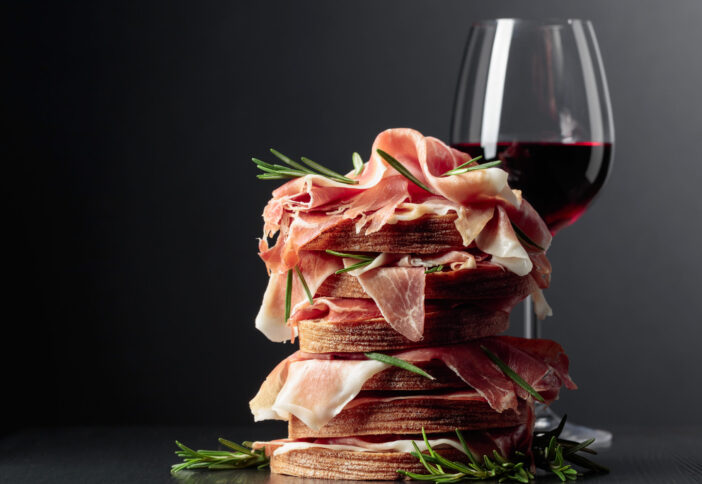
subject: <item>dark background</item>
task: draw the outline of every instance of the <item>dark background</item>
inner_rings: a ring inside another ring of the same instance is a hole
[[[259,181],[250,158],[274,146],[287,153],[310,156],[338,169],[350,166],[350,154],[357,150],[367,157],[375,134],[388,127],[408,126],[446,140],[460,59],[471,21],[491,17],[581,17],[594,21],[608,77],[616,125],[616,151],[612,176],[598,200],[578,223],[558,234],[549,253],[556,273],[547,296],[557,315],[546,323],[545,335],[561,342],[571,355],[573,375],[581,390],[565,393],[557,406],[579,422],[595,425],[700,423],[702,309],[701,146],[702,136],[702,1],[597,1],[304,1],[292,2],[5,3],[3,15],[3,184],[6,195],[6,283],[2,341],[2,399],[13,411],[4,413],[2,428],[42,424],[243,424],[252,421],[246,405],[269,370],[294,347],[269,342],[253,325],[267,277],[255,243],[262,230],[261,211],[276,183]]]

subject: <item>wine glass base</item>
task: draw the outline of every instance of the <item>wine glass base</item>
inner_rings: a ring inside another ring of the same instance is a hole
[[[596,429],[572,423],[567,421],[560,435],[563,439],[581,442],[593,438],[596,440],[589,446],[595,450],[604,450],[611,447],[613,439],[612,433],[606,430]],[[536,403],[536,413],[535,430],[539,432],[546,431],[556,428],[561,421],[561,417],[547,406]]]

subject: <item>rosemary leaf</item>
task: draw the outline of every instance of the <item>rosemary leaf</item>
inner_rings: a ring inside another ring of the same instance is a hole
[[[441,176],[445,176],[458,175],[474,171],[481,170],[494,167],[501,164],[501,160],[497,160],[495,161],[489,162],[473,166],[465,167],[465,164],[460,167],[448,171]]]
[[[372,263],[372,260],[368,261],[363,261],[344,268],[336,271],[335,272],[336,275],[352,271],[366,266]]]
[[[442,265],[438,265],[425,270],[425,274],[429,274],[443,270],[444,266]]]
[[[314,174],[314,171],[313,171],[276,150],[270,147],[270,152],[275,156],[285,163],[289,165],[298,170],[307,174]]]
[[[292,269],[289,269],[287,273],[286,289],[285,306],[285,321],[289,320],[291,309],[292,287],[292,280],[293,282],[292,273]]]
[[[355,152],[354,152],[352,156],[352,160],[354,168],[354,174],[357,175],[361,174],[362,171],[364,166],[364,163],[359,153]]]
[[[280,175],[276,174],[268,173],[262,173],[264,174],[259,174],[258,173],[257,178],[267,180],[273,180],[284,179],[297,178],[297,176]]]
[[[326,176],[334,179],[341,182],[349,184],[358,184],[358,180],[354,180],[347,177],[338,173],[319,164],[310,159],[305,157],[301,157],[301,159],[305,164],[321,173]]]
[[[431,190],[414,176],[408,169],[392,156],[380,149],[376,149],[377,153],[391,166],[397,171],[415,184],[429,193],[434,194]]]
[[[536,399],[540,402],[545,403],[544,398],[532,387],[515,372],[495,354],[488,349],[483,345],[479,346],[487,356],[511,379]]]
[[[435,380],[435,378],[420,368],[404,360],[380,353],[372,352],[364,353],[367,358],[382,362],[420,375],[431,380]]]
[[[192,470],[202,469],[213,470],[238,469],[255,466],[259,468],[265,467],[268,463],[268,459],[265,454],[264,450],[253,450],[250,443],[244,443],[244,445],[240,445],[227,440],[220,438],[219,442],[234,451],[194,450],[177,441],[174,443],[181,449],[175,452],[177,456],[183,459],[183,462],[171,466],[171,473],[175,474],[185,469]]]
[[[300,281],[303,287],[308,299],[310,305],[314,304],[313,299],[313,297],[307,284],[298,266],[296,264],[295,269],[295,270]]]
[[[451,174],[450,172],[458,170],[467,167],[473,163],[483,158],[483,156],[481,155],[471,159],[464,163],[458,166],[453,169],[448,171],[441,176],[446,176]]]
[[[541,251],[545,251],[546,249],[542,247],[528,237],[526,233],[519,228],[514,222],[511,222],[512,227],[519,240],[524,244],[530,245],[537,249]]]
[[[340,257],[346,258],[350,258],[365,261],[371,261],[375,259],[375,257],[361,254],[348,253],[340,252],[328,249],[324,251],[328,254]]]

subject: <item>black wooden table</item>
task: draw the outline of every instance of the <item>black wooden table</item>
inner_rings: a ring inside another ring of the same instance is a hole
[[[194,448],[218,449],[216,438],[222,436],[236,441],[273,438],[284,433],[284,427],[259,425],[248,427],[151,427],[26,429],[0,437],[0,483],[162,483],[310,484],[315,481],[272,475],[267,471],[244,470],[240,471],[225,471],[183,472],[174,477],[169,474],[170,464],[177,462],[173,441],[177,439]],[[639,428],[614,428],[615,440],[613,447],[597,456],[597,461],[611,468],[610,475],[584,477],[580,482],[600,483],[702,483],[702,427],[675,428],[645,427]],[[538,478],[538,482],[560,482],[552,477]]]

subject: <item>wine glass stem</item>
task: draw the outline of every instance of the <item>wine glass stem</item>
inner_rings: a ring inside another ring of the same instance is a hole
[[[531,296],[527,296],[527,297],[524,301],[524,337],[528,339],[540,338],[540,328],[537,320],[535,319],[533,309],[533,304]]]

